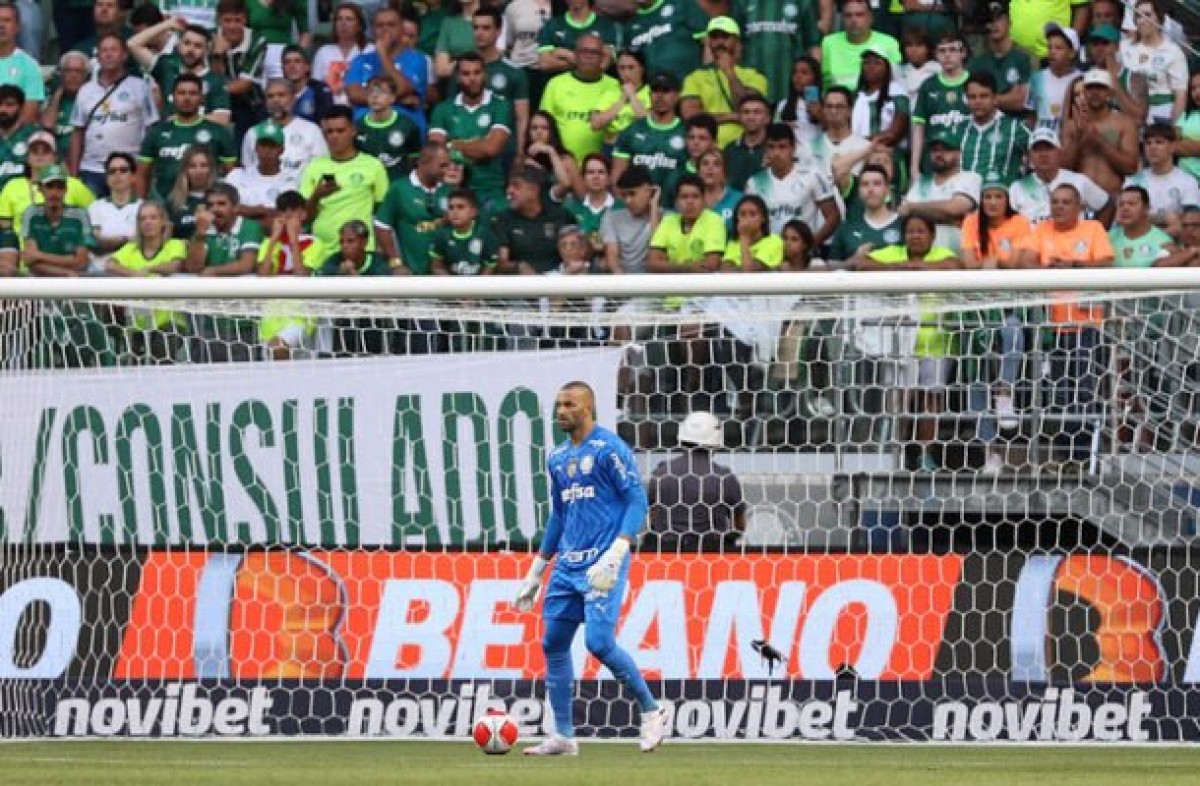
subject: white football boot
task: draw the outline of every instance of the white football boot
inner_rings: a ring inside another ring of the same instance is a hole
[[[576,756],[579,752],[577,740],[554,734],[541,743],[524,749],[523,754],[529,756]]]
[[[652,752],[662,743],[666,729],[667,712],[661,706],[659,709],[642,713],[642,718],[639,737],[639,747],[642,752]]]

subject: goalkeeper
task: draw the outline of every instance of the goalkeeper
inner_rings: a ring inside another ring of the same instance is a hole
[[[627,579],[630,548],[643,525],[649,506],[631,449],[615,433],[596,425],[594,392],[585,382],[570,382],[559,391],[556,400],[556,421],[569,438],[555,448],[548,458],[552,507],[541,549],[515,600],[520,611],[533,609],[549,561],[557,556],[557,565],[550,578],[542,611],[545,622],[543,649],[547,665],[547,689],[557,732],[545,741],[524,751],[527,756],[577,755],[571,704],[574,678],[570,648],[580,623],[584,623],[587,649],[634,695],[641,709],[640,750],[652,751],[662,742],[666,718],[630,655],[618,646],[615,639],[616,623]]]

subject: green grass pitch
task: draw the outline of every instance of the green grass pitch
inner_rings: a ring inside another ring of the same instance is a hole
[[[543,786],[680,784],[684,786],[769,784],[875,786],[1009,786],[1027,784],[1097,786],[1180,785],[1200,783],[1200,750],[1183,746],[1137,747],[1092,745],[1075,747],[782,744],[776,745],[668,744],[654,754],[639,754],[634,743],[583,743],[578,759],[527,759],[516,750],[508,756],[486,757],[469,742],[207,742],[59,741],[0,744],[0,777],[5,786],[135,784],[186,786],[190,784],[313,786],[395,784],[511,784],[515,786]]]

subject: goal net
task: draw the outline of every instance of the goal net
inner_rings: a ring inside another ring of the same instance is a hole
[[[1200,507],[1200,297],[1195,290],[1070,292],[833,291],[787,281],[767,296],[715,290],[601,297],[537,282],[497,299],[251,299],[33,298],[0,303],[0,735],[8,737],[312,735],[463,739],[488,706],[505,706],[528,737],[549,733],[538,614],[520,614],[510,605],[541,534],[550,501],[545,458],[558,439],[553,397],[566,381],[585,380],[597,393],[598,418],[632,445],[654,505],[631,572],[617,636],[668,703],[672,739],[1041,740],[1179,740],[1200,738],[1199,555],[1193,550]],[[636,709],[586,651],[580,635],[575,653],[580,736],[636,736]]]

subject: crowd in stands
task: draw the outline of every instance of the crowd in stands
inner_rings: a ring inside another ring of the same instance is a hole
[[[531,275],[753,273],[778,271],[1200,266],[1200,76],[1185,31],[1158,0],[993,0],[989,2],[824,0],[370,0],[333,7],[327,37],[314,37],[306,0],[170,0],[127,7],[124,0],[54,0],[52,21],[26,0],[0,6],[0,275],[233,276]],[[1066,400],[1092,397],[1103,315],[1064,300],[1048,313]],[[1008,424],[1029,315],[1013,311],[995,315],[995,377],[971,407],[995,416],[983,431]],[[927,411],[954,370],[955,340],[935,320],[922,321],[914,346]],[[257,339],[282,358],[309,340],[316,328],[300,314],[265,321]],[[713,339],[709,361],[761,359],[759,340],[727,324]],[[171,322],[172,314],[141,315],[147,330]]]

